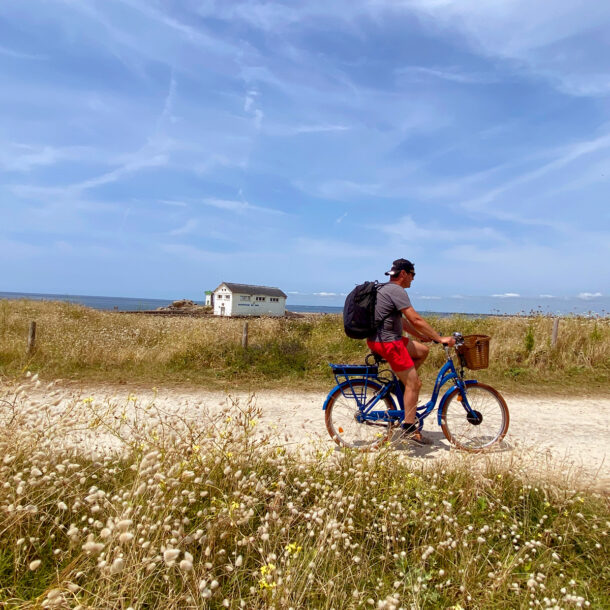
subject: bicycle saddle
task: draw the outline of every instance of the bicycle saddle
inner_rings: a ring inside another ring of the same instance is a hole
[[[365,363],[370,366],[374,364],[378,365],[386,361],[384,358],[375,353],[371,352],[365,357]]]

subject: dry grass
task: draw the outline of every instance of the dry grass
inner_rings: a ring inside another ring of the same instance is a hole
[[[0,301],[0,374],[13,378],[28,368],[46,378],[58,377],[93,381],[163,383],[179,382],[226,387],[242,386],[271,387],[289,383],[297,387],[328,387],[332,377],[327,362],[361,362],[367,351],[365,343],[346,338],[338,315],[309,316],[303,319],[282,319],[262,318],[249,321],[249,350],[241,349],[243,320],[223,318],[152,317],[142,314],[122,315],[59,302]],[[539,392],[572,390],[581,394],[608,393],[610,377],[610,319],[565,318],[561,320],[557,347],[551,348],[552,320],[543,316],[477,318],[456,317],[431,319],[431,323],[444,334],[454,331],[492,335],[490,368],[476,374],[480,379],[492,383],[501,390]],[[432,346],[431,355],[422,371],[423,380],[431,382],[443,357],[442,351]],[[28,325],[32,319],[38,324],[37,349],[31,357],[26,356]]]
[[[154,404],[96,404],[93,398],[69,406],[66,415],[49,425],[50,405],[29,405],[7,384],[0,398],[0,604],[4,608],[224,608],[375,608],[391,610],[429,608],[609,608],[610,508],[607,498],[532,481],[524,482],[512,471],[503,471],[478,459],[479,468],[469,468],[469,461],[455,460],[450,467],[424,467],[390,450],[367,454],[329,451],[306,456],[288,453],[276,445],[272,433],[261,428],[259,412],[250,404],[235,402],[217,417],[186,419],[160,413]],[[113,451],[94,451],[89,443],[71,443],[84,431],[114,437]]]

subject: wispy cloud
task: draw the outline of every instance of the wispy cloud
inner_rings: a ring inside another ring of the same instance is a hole
[[[593,1],[578,4],[565,0],[560,0],[554,4],[554,14],[552,20],[542,5],[523,1],[490,3],[447,0],[411,0],[403,4],[406,10],[412,9],[433,17],[436,26],[449,27],[456,30],[469,41],[473,51],[500,58],[518,61],[513,69],[540,75],[563,91],[575,95],[597,95],[606,94],[610,88],[608,77],[608,65],[602,57],[603,53],[600,39],[590,34],[596,30],[604,31],[610,22],[610,7],[606,4]],[[557,51],[562,46],[573,50],[566,54]]]
[[[0,170],[19,172],[27,172],[37,167],[54,165],[61,162],[68,161],[74,161],[91,158],[92,149],[88,147],[71,146],[65,147],[58,147],[47,145],[37,146],[29,144],[15,144],[6,144],[0,148]]]
[[[377,229],[387,234],[403,237],[407,238],[410,242],[463,242],[466,232],[476,233],[479,239],[486,240],[491,240],[504,242],[508,241],[502,234],[495,229],[488,227],[471,227],[456,226],[450,229],[446,229],[442,225],[430,222],[426,224],[416,223],[411,216],[404,216],[390,223],[379,225],[372,225]]]
[[[188,207],[189,204],[184,201],[180,200],[167,200],[163,199],[158,201],[169,206],[184,208],[184,207]]]
[[[419,66],[406,66],[397,69],[396,74],[400,77],[408,79],[414,82],[420,82],[430,78],[434,78],[464,84],[487,84],[499,81],[497,76],[490,74],[481,74],[464,72],[458,68],[442,69],[438,69]]]
[[[19,51],[0,45],[0,55],[4,55],[8,57],[17,59],[34,60],[38,61],[47,59],[47,56],[42,55],[27,53]]]
[[[280,136],[294,136],[310,134],[338,133],[350,131],[353,128],[347,125],[319,124],[309,124],[287,125],[276,123],[266,126],[265,133],[269,135]]]
[[[232,200],[213,198],[207,198],[200,201],[204,204],[204,205],[235,213],[258,212],[277,215],[286,215],[286,213],[281,210],[269,208],[261,206],[253,205],[245,201],[239,200]]]
[[[512,293],[508,292],[510,293],[496,294],[491,295],[492,297],[497,298],[519,298],[521,295],[517,293]]]
[[[548,174],[562,169],[584,156],[610,148],[610,133],[606,133],[594,139],[577,142],[559,151],[554,160],[540,166],[533,170],[525,172],[502,183],[482,195],[470,200],[462,202],[462,206],[466,209],[480,211],[485,213],[498,214],[490,205],[500,196],[515,188],[532,182]],[[519,219],[516,215],[513,219]]]
[[[130,160],[120,167],[112,171],[78,183],[70,185],[70,189],[74,191],[81,191],[90,189],[115,182],[128,175],[139,171],[143,169],[156,168],[166,165],[168,161],[168,156],[164,154],[154,154],[149,157],[144,156]]]

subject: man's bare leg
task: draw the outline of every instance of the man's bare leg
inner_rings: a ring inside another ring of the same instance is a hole
[[[396,372],[397,377],[402,381],[405,387],[404,396],[404,414],[403,427],[408,435],[408,439],[420,445],[427,445],[432,444],[432,441],[423,436],[419,430],[413,428],[416,426],[417,418],[416,414],[418,397],[421,386],[421,381],[417,373],[415,366],[404,371]]]
[[[414,340],[410,339],[407,345],[407,349],[414,363],[416,370],[420,368],[420,367],[426,359],[429,353],[429,348],[425,345]]]
[[[404,419],[404,423],[407,424],[415,423],[416,419],[416,410],[419,393],[421,387],[421,383],[415,366],[406,370],[395,372],[396,376],[401,380],[405,387],[404,394],[404,410],[405,414]]]

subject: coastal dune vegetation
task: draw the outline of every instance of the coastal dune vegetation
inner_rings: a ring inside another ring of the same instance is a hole
[[[98,403],[94,396],[67,406],[65,416],[50,424],[47,408],[25,402],[21,393],[3,392],[0,398],[0,598],[2,608],[236,608],[407,609],[432,608],[607,608],[610,604],[610,505],[607,497],[520,478],[518,467],[501,469],[480,456],[477,468],[458,452],[452,460],[427,466],[389,449],[367,454],[313,447],[310,457],[284,450],[261,424],[261,413],[252,400],[233,400],[222,414],[187,420],[130,399],[130,405]],[[100,452],[90,443],[73,443],[83,429],[114,438],[113,451]]]
[[[346,338],[339,315],[309,315],[297,318],[249,318],[248,348],[243,350],[241,343],[244,319],[201,317],[156,316],[99,311],[75,304],[21,300],[1,300],[0,305],[0,374],[13,379],[27,369],[39,373],[42,378],[67,378],[88,381],[159,383],[168,382],[200,384],[212,387],[233,387],[256,388],[292,385],[299,388],[324,389],[333,381],[328,362],[361,363],[368,350],[364,342]],[[560,320],[557,344],[551,345],[553,318],[537,314],[529,316],[495,316],[475,318],[458,315],[447,317],[428,317],[428,321],[444,335],[458,330],[464,334],[485,334],[492,337],[489,369],[475,372],[477,377],[506,391],[560,391],[572,387],[582,394],[607,393],[610,386],[610,318],[564,317]],[[432,382],[444,357],[443,350],[431,344],[431,353],[421,372],[424,382]],[[27,353],[28,328],[31,321],[37,321],[36,347],[32,353]]]

